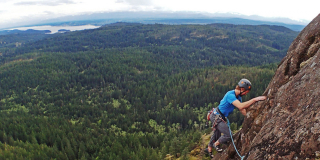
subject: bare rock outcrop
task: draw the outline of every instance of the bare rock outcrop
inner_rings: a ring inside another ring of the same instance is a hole
[[[245,159],[255,160],[260,159],[320,159],[320,14],[311,22],[305,27],[293,42],[289,48],[287,54],[280,64],[273,78],[269,84],[264,94],[267,96],[267,100],[257,103],[248,109],[248,113],[244,121],[242,130],[237,133],[234,137],[236,145],[241,155],[245,155]],[[240,159],[235,150],[232,144],[222,153],[216,155],[214,159]]]

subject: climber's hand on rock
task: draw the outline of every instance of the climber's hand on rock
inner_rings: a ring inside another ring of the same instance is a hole
[[[258,101],[262,101],[266,99],[268,97],[264,96],[260,96],[253,99],[257,102]]]

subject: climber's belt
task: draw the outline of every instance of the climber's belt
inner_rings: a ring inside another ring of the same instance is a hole
[[[223,115],[219,109],[219,107],[217,107],[216,110],[225,122],[226,120],[226,119],[224,115]]]

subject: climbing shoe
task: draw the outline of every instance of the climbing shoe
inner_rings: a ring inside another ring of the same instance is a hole
[[[210,155],[210,158],[213,158],[212,152],[209,152],[207,147],[204,151],[209,157]]]
[[[223,150],[218,146],[213,145],[213,149],[214,147],[217,152],[222,152]]]

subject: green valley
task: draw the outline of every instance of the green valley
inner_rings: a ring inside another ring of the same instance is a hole
[[[262,94],[271,79],[280,60],[284,57],[289,46],[298,33],[283,27],[262,25],[258,26],[217,24],[203,25],[165,25],[157,24],[151,25],[124,23],[115,23],[92,30],[76,31],[52,36],[30,35],[34,39],[29,41],[24,37],[0,36],[1,41],[11,41],[10,45],[0,45],[0,153],[0,159],[111,159],[163,159],[169,154],[177,158],[188,159],[188,153],[200,144],[200,136],[211,131],[205,124],[207,111],[216,106],[227,91],[234,88],[239,79],[245,77],[253,83],[253,90],[243,99],[246,100]],[[229,117],[233,131],[241,128],[243,116],[236,110]],[[18,46],[11,45],[15,42],[22,43]]]

